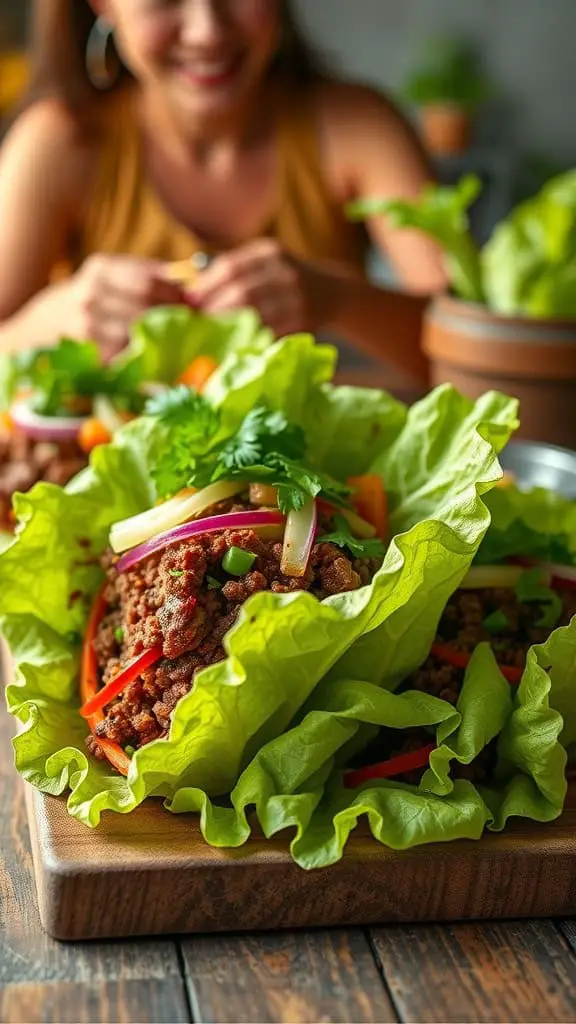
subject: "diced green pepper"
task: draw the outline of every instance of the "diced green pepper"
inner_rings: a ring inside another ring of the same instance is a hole
[[[222,566],[227,573],[234,576],[242,576],[249,572],[256,558],[256,555],[243,549],[232,546],[226,553],[222,561]]]

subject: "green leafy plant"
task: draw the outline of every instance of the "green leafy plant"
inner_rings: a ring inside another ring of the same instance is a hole
[[[456,186],[429,186],[414,201],[370,198],[355,200],[346,207],[349,219],[360,220],[380,215],[388,217],[394,226],[419,230],[435,240],[443,249],[451,287],[456,295],[466,300],[483,303],[496,313],[537,318],[576,318],[576,170],[570,170],[552,179],[532,198],[521,203],[496,227],[487,243],[479,251],[470,232],[468,210],[480,191],[480,183],[475,176],[464,176]]]
[[[481,71],[477,54],[470,46],[456,39],[433,39],[428,42],[419,67],[408,80],[404,89],[404,94],[409,101],[420,107],[432,105],[449,105],[467,110],[475,110],[492,92],[488,78]]]
[[[361,220],[374,215],[385,214],[394,227],[418,229],[431,236],[442,245],[451,279],[458,294],[471,301],[481,302],[483,298],[479,254],[469,230],[468,210],[481,191],[481,183],[475,175],[467,175],[454,187],[429,185],[425,189],[418,201],[365,199],[352,202],[347,207],[348,216],[354,220]]]

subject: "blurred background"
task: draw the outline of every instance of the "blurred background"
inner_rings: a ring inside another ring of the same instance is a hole
[[[535,194],[548,179],[576,165],[576,130],[574,126],[573,98],[576,94],[576,0],[434,0],[295,0],[296,12],[314,44],[324,53],[340,75],[372,84],[388,92],[419,126],[441,183],[453,184],[469,171],[480,177],[483,188],[471,211],[471,228],[477,242],[483,245],[495,227],[519,201]],[[30,3],[26,0],[0,0],[0,116],[7,115],[27,84],[26,37]],[[341,365],[345,373],[366,372],[366,359],[345,342],[340,342]],[[370,274],[378,283],[395,284],[382,257],[370,256]],[[387,369],[386,385],[401,391],[408,386],[404,377]]]
[[[449,182],[468,169],[480,174],[485,186],[474,215],[474,230],[480,241],[488,236],[492,227],[518,199],[534,193],[550,175],[576,164],[576,134],[572,99],[576,94],[576,62],[573,55],[576,36],[576,1],[568,0],[482,0],[482,4],[450,0],[297,0],[296,8],[313,41],[325,51],[342,73],[374,84],[391,92],[403,106],[416,114],[419,100],[427,105],[447,91],[454,107],[460,99],[470,115],[470,134],[464,152],[436,156],[439,177]],[[0,0],[0,105],[5,113],[19,94],[26,81],[25,47],[29,0]],[[470,64],[475,63],[476,83],[472,79]]]

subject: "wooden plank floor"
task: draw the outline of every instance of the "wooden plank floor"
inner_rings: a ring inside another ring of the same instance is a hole
[[[89,1022],[279,1022],[385,1022],[396,1021],[497,1022],[534,1021],[572,1022],[576,1020],[576,924],[572,921],[413,926],[274,933],[254,935],[98,943],[58,944],[42,933],[36,908],[32,863],[22,790],[11,764],[9,719],[0,710],[0,1020],[5,1024]]]

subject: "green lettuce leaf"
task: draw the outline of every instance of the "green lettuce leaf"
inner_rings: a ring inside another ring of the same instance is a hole
[[[90,601],[102,576],[97,561],[113,521],[150,506],[155,497],[149,468],[158,438],[158,424],[146,417],[123,428],[111,444],[94,450],[90,466],[64,489],[42,483],[15,500],[20,526],[14,543],[0,557],[0,624],[14,653],[15,677],[7,692],[9,707],[24,727],[15,742],[17,766],[25,777],[49,793],[70,791],[69,811],[88,825],[96,825],[103,810],[129,811],[149,795],[163,796],[177,807],[179,790],[194,790],[203,821],[222,831],[223,842],[241,839],[244,826],[227,831],[225,808],[208,801],[228,795],[257,753],[294,723],[316,688],[364,639],[385,637],[386,649],[376,646],[377,678],[386,688],[418,664],[448,596],[470,566],[489,521],[481,496],[501,475],[496,456],[516,425],[516,402],[494,394],[474,404],[444,386],[408,414],[385,396],[372,400],[373,423],[354,407],[354,392],[330,389],[335,353],[302,335],[268,346],[258,359],[249,353],[217,379],[211,392],[227,430],[233,433],[250,408],[264,400],[296,423],[309,424],[320,407],[326,436],[316,455],[319,467],[336,463],[338,438],[345,439],[346,466],[365,466],[367,444],[375,465],[389,488],[394,536],[372,585],[319,602],[310,594],[256,593],[243,607],[238,621],[225,640],[227,660],[200,672],[193,689],[176,707],[168,740],[154,741],[135,753],[127,780],[84,755],[77,697],[78,634],[83,630]],[[411,462],[412,470],[395,464],[396,458]],[[324,765],[316,778],[327,777]]]
[[[64,338],[51,350],[50,367],[35,367],[35,353],[0,357],[0,408],[8,408],[13,399],[19,382],[29,366],[33,372],[33,385],[42,387],[44,407],[40,411],[49,415],[58,412],[58,400],[62,391],[71,392],[76,382],[81,393],[131,394],[144,382],[172,384],[198,355],[212,355],[220,365],[211,384],[212,390],[224,387],[223,382],[234,376],[235,369],[242,357],[249,354],[257,357],[271,345],[274,335],[263,327],[256,312],[249,309],[214,317],[205,316],[185,306],[164,306],[151,308],[133,325],[128,345],[106,368],[102,368],[96,344],[88,341],[74,341]]]
[[[210,355],[219,363],[230,357],[240,357],[245,353],[260,354],[273,342],[273,334],[262,325],[256,312],[249,309],[219,316],[206,316],[185,306],[166,306],[151,308],[132,328],[128,347],[115,359],[115,364],[120,367],[135,366],[141,380],[172,384],[197,356]]]
[[[469,566],[469,552],[476,553],[490,523],[490,516],[480,496],[491,490],[501,473],[493,454],[502,450],[516,426],[516,402],[490,392],[473,404],[449,386],[443,386],[410,408],[403,430],[372,464],[371,471],[381,474],[388,496],[391,524],[398,547],[412,564],[414,573],[422,572],[424,585],[418,588],[411,599],[395,611],[380,628],[374,628],[361,637],[336,665],[332,677],[353,677],[394,687],[426,658],[448,598],[457,587]],[[427,551],[413,546],[409,530],[418,523],[419,536],[429,530]],[[438,533],[441,523],[449,527],[445,533]],[[420,566],[416,560],[424,555],[426,561]]]
[[[526,817],[538,821],[551,821],[561,813],[566,791],[566,754],[558,739],[563,719],[550,705],[555,673],[561,676],[576,652],[576,622],[555,632],[546,644],[530,649],[522,682],[515,693],[503,677],[488,646],[480,645],[472,657],[456,708],[418,690],[395,695],[372,684],[354,680],[320,684],[313,693],[300,723],[262,748],[240,778],[231,795],[230,807],[216,807],[198,788],[182,787],[167,805],[174,812],[200,811],[203,836],[214,846],[239,846],[250,834],[249,812],[254,808],[259,825],[268,837],[288,829],[295,830],[290,846],[293,859],[304,869],[324,867],[340,859],[351,831],[365,815],[374,838],[390,847],[401,850],[425,843],[464,838],[477,839],[486,827],[499,831],[510,817]],[[354,791],[343,787],[340,754],[368,724],[399,730],[416,727],[435,727],[437,747],[418,787],[397,779],[370,781]],[[496,739],[498,743],[491,785],[475,785],[463,778],[453,778],[454,764],[469,765]]]
[[[346,212],[351,220],[362,220],[376,216],[386,215],[393,227],[417,229],[428,235],[440,244],[443,250],[451,283],[456,293],[462,298],[477,302],[484,301],[479,254],[470,232],[467,211],[479,194],[481,186],[480,180],[474,175],[466,175],[454,186],[439,186],[431,185],[425,188],[419,198],[412,201],[392,199],[358,199],[347,205]]]
[[[488,305],[495,311],[509,315],[523,315],[549,317],[572,317],[576,315],[576,303],[573,286],[576,272],[576,171],[569,171],[550,180],[538,194],[517,206],[507,218],[497,226],[481,254],[482,275]]]

